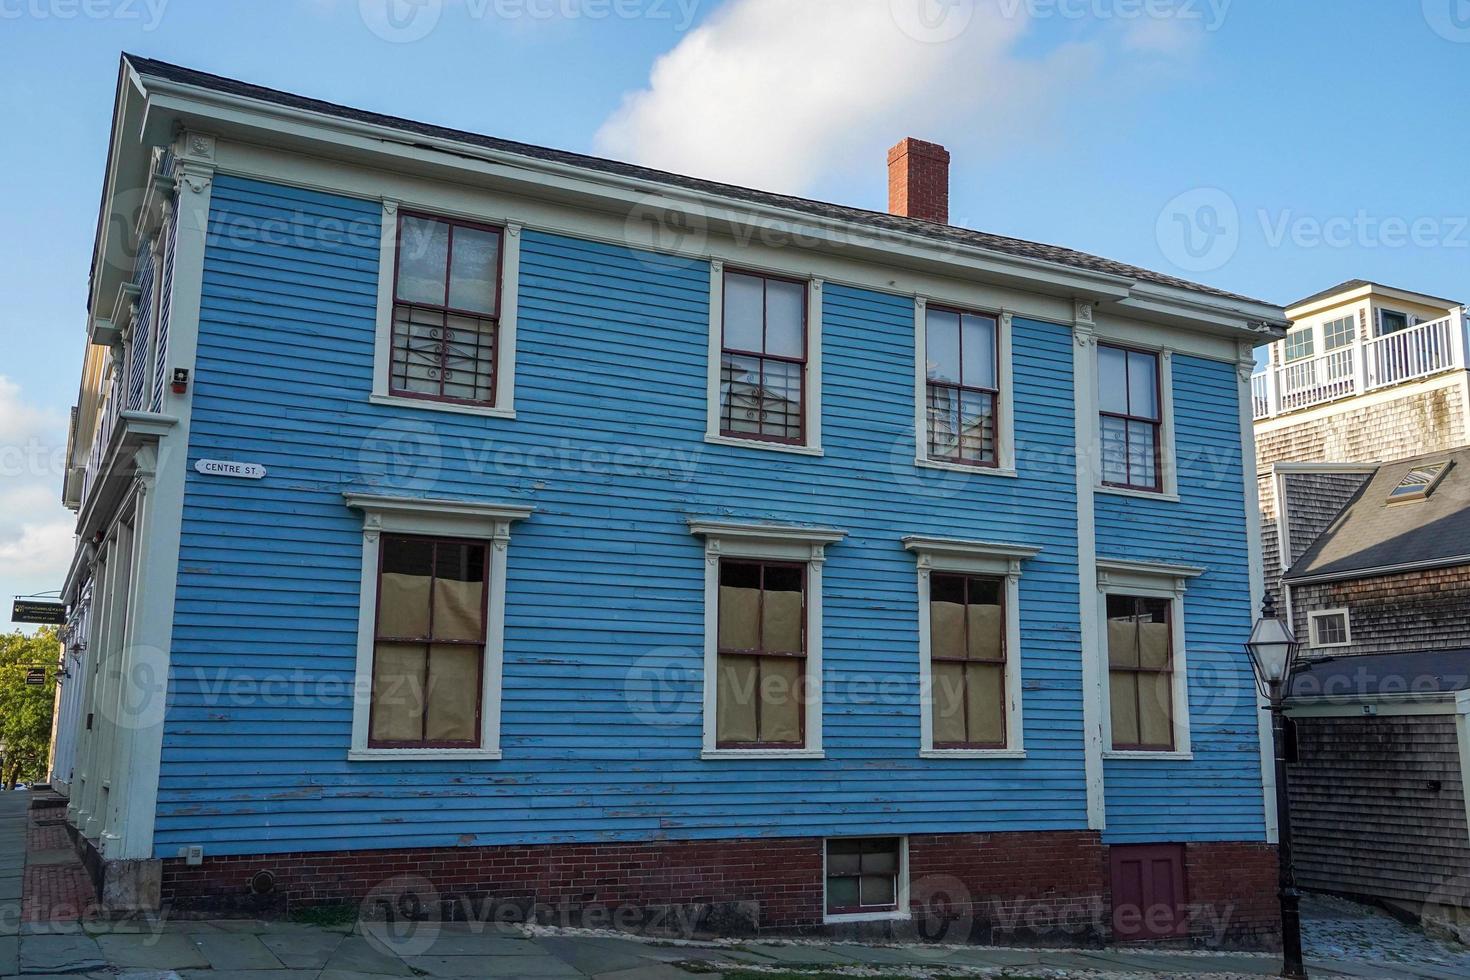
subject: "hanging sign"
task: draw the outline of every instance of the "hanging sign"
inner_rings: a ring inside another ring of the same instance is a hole
[[[263,465],[256,463],[223,460],[201,459],[195,462],[195,470],[203,475],[218,476],[240,479],[259,480],[265,477],[266,469]]]
[[[25,686],[44,687],[46,682],[46,670],[43,668],[32,668],[27,671],[25,682]]]
[[[16,598],[13,605],[12,622],[24,624],[55,625],[66,625],[66,604],[59,602]]]

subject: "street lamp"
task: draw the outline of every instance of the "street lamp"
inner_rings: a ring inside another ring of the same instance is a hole
[[[1284,732],[1284,705],[1300,646],[1290,629],[1277,616],[1272,596],[1268,593],[1264,598],[1261,618],[1256,622],[1246,644],[1261,692],[1267,700],[1272,719],[1278,835],[1279,880],[1283,941],[1283,977],[1306,978],[1302,949],[1298,890],[1295,882],[1291,850],[1291,833]]]

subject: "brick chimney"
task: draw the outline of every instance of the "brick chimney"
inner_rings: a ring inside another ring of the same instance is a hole
[[[942,145],[906,137],[888,152],[889,178],[889,213],[945,224],[949,222],[949,174],[950,154]]]

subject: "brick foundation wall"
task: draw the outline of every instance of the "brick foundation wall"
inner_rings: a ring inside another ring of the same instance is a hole
[[[1185,850],[1186,878],[1190,904],[1195,910],[1191,926],[1192,937],[1200,945],[1216,947],[1280,949],[1281,937],[1277,852],[1275,846],[1262,843],[1229,842],[1188,844]]]
[[[306,906],[400,902],[406,892],[444,918],[540,922],[642,931],[709,932],[726,934],[823,932],[955,942],[1084,945],[1109,941],[1111,914],[1108,849],[1093,831],[908,836],[911,922],[823,926],[823,840],[814,838],[552,845],[304,853],[207,858],[195,868],[176,858],[163,861],[163,901],[174,912],[278,913]],[[1186,849],[1191,903],[1210,906],[1194,919],[1190,936],[1196,944],[1266,947],[1276,944],[1274,849],[1264,844],[1199,844]],[[264,870],[276,876],[269,894],[252,894],[251,877]]]

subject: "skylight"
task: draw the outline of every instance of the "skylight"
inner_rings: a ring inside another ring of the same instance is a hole
[[[1443,478],[1450,466],[1450,460],[1416,466],[1409,471],[1401,481],[1390,493],[1388,498],[1390,503],[1421,500],[1427,498]]]

